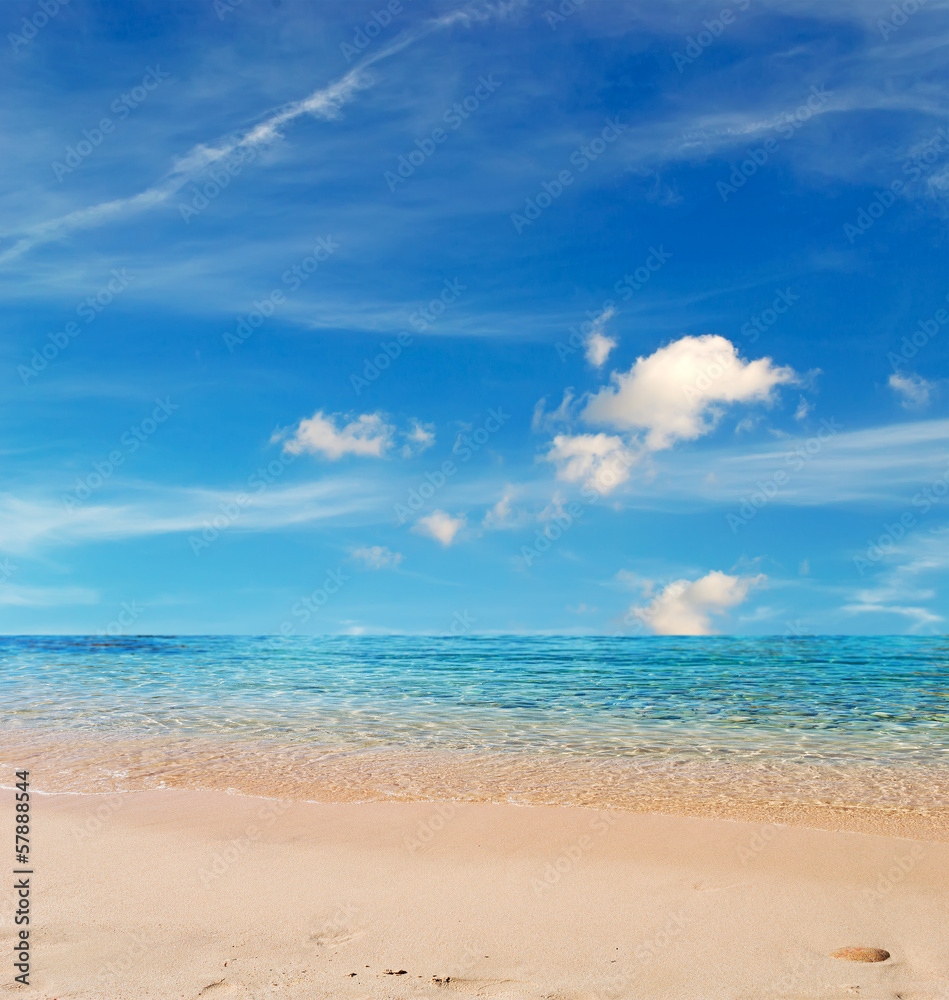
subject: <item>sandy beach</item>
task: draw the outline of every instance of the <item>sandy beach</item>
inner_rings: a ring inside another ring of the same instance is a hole
[[[0,409],[0,953],[2,1000],[949,1000],[949,314],[948,0],[4,0],[1,64],[0,279],[7,406]]]
[[[33,969],[30,987],[4,985],[10,995],[44,998],[337,998],[466,997],[583,1000],[602,998],[865,998],[919,1000],[949,996],[949,845],[921,840],[757,823],[547,807],[438,803],[304,803],[187,790],[158,790],[101,796],[67,795],[34,796]],[[831,953],[848,945],[887,949],[890,959],[871,965],[833,959]],[[13,894],[4,895],[4,950],[11,953]],[[12,792],[3,792],[3,824],[12,824]]]

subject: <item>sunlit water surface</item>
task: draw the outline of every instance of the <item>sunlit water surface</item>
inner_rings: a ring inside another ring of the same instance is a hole
[[[107,791],[169,786],[226,788],[268,795],[344,800],[437,798],[621,806],[674,796],[711,800],[746,797],[867,807],[937,809],[946,804],[949,751],[949,641],[940,637],[812,637],[795,639],[499,637],[325,637],[280,639],[245,637],[21,637],[0,639],[0,759],[5,767],[30,766],[41,787],[51,791]]]

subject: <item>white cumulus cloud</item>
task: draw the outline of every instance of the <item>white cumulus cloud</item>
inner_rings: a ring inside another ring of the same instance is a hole
[[[412,530],[417,533],[430,537],[438,541],[444,546],[450,546],[455,539],[459,531],[465,526],[466,522],[464,515],[453,517],[444,511],[436,510],[430,514],[419,518]]]
[[[933,387],[932,383],[916,374],[903,375],[895,372],[889,377],[888,384],[898,395],[902,406],[907,409],[920,409],[929,404],[931,391]]]
[[[585,424],[605,426],[616,433],[561,433],[555,436],[544,458],[557,466],[557,478],[607,493],[630,478],[632,466],[650,453],[672,447],[678,441],[697,439],[713,430],[730,403],[772,402],[775,387],[800,381],[791,367],[775,366],[770,358],[747,361],[739,357],[736,346],[719,335],[684,336],[647,356],[638,358],[627,372],[612,372],[611,383],[587,398],[579,416]],[[572,423],[574,409],[572,393],[568,390],[558,411],[545,415],[543,399],[535,410],[534,428],[551,430],[556,415],[561,423]],[[753,426],[746,417],[735,429],[742,430]]]
[[[395,428],[385,422],[381,414],[362,414],[344,424],[340,423],[347,418],[340,415],[327,415],[319,409],[312,417],[301,420],[284,443],[284,450],[292,454],[306,452],[323,455],[330,460],[337,460],[348,454],[372,457],[382,457],[391,446]]]
[[[637,459],[637,454],[627,447],[623,440],[617,436],[600,433],[572,435],[560,434],[555,437],[545,458],[557,465],[557,478],[567,482],[580,482],[602,494],[608,492],[630,477],[630,469]]]
[[[377,545],[354,549],[351,554],[353,558],[363,561],[368,568],[378,570],[397,567],[402,561],[402,554],[391,550],[384,546]]]
[[[417,419],[413,419],[411,429],[403,434],[405,442],[401,451],[402,456],[408,458],[422,453],[435,443],[435,426],[431,424],[424,424]]]
[[[591,328],[584,342],[585,358],[592,366],[599,368],[603,366],[612,350],[617,346],[618,341],[605,335],[603,329],[608,321],[615,315],[614,307],[608,307],[592,321]]]
[[[713,571],[694,581],[682,579],[671,582],[645,606],[633,607],[630,613],[641,620],[657,635],[712,635],[711,616],[719,614],[742,603],[752,587],[761,583],[765,578],[763,574],[753,577],[732,576],[719,571]]]
[[[613,373],[611,385],[602,389],[591,397],[581,415],[587,423],[599,424],[623,431],[645,431],[645,446],[653,451],[669,448],[678,440],[693,440],[713,431],[727,404],[770,401],[775,386],[798,381],[792,368],[775,366],[769,357],[746,362],[738,356],[737,348],[723,336],[709,335],[683,337],[645,357],[639,357],[627,373]]]

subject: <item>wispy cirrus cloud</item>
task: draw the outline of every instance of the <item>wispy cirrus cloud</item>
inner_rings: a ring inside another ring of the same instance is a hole
[[[35,586],[4,583],[0,585],[0,605],[24,608],[54,608],[62,606],[91,605],[98,603],[99,597],[97,592],[89,588],[75,587]]]
[[[909,534],[904,541],[885,553],[875,578],[871,584],[854,592],[851,599],[841,610],[852,615],[870,614],[877,617],[891,615],[909,620],[911,633],[933,628],[944,621],[944,617],[926,606],[938,597],[938,591],[933,585],[936,581],[944,579],[949,568],[949,528],[940,527],[927,531]]]
[[[659,476],[637,480],[622,502],[636,509],[668,508],[670,503],[731,505],[778,469],[794,471],[790,481],[771,503],[793,506],[857,503],[890,508],[901,503],[911,510],[912,498],[946,476],[945,440],[949,435],[949,420],[928,420],[836,433],[831,445],[808,457],[806,436],[783,439],[779,445],[717,448],[700,452],[667,453]],[[0,551],[16,553],[56,547],[201,530],[225,506],[232,504],[247,484],[217,489],[138,483],[115,502],[88,503],[70,512],[50,489],[0,494]],[[407,480],[382,481],[376,471],[371,478],[341,475],[285,485],[276,483],[251,497],[229,529],[244,532],[271,531],[324,524],[389,522],[392,500],[403,496]],[[505,527],[513,517],[519,526],[531,519],[513,510],[513,489],[493,473],[447,492],[458,505],[492,507],[486,527]],[[516,490],[527,511],[548,496],[549,482],[542,476],[531,476],[528,462]],[[446,515],[421,531],[430,537],[454,541],[465,520]],[[557,512],[557,502],[538,518],[542,519]],[[581,448],[572,457],[585,462]]]
[[[27,498],[6,494],[0,495],[0,550],[15,553],[77,544],[200,531],[225,510],[231,511],[227,531],[268,531],[341,520],[364,520],[380,508],[377,483],[344,477],[283,486],[275,484],[259,492],[248,492],[247,485],[231,490],[154,487],[135,490],[137,496],[112,503],[89,504],[68,511],[61,501],[53,497]],[[245,503],[237,503],[241,496],[247,496]]]
[[[403,557],[401,553],[392,551],[386,546],[375,545],[353,549],[351,554],[353,559],[360,561],[368,568],[374,570],[380,570],[386,568],[396,568],[402,561]]]
[[[166,204],[186,185],[210,166],[228,157],[264,148],[283,136],[285,129],[301,118],[313,117],[331,121],[340,117],[342,108],[353,101],[358,93],[369,88],[376,82],[370,71],[372,66],[400,52],[426,36],[457,24],[468,25],[507,15],[523,3],[510,2],[471,4],[429,19],[401,33],[389,43],[361,60],[346,73],[301,99],[266,112],[261,121],[239,132],[226,135],[207,143],[198,143],[175,161],[161,179],[137,194],[98,203],[28,227],[21,231],[3,235],[15,241],[0,253],[0,264],[15,260],[39,246],[62,239],[75,231],[97,227],[119,218],[148,211]]]
[[[817,434],[803,431],[798,435],[781,438],[777,444],[742,448],[734,447],[670,456],[663,466],[662,482],[646,484],[641,492],[670,497],[692,495],[720,501],[739,499],[757,489],[760,481],[773,479],[777,471],[785,472],[789,477],[771,503],[806,506],[854,502],[864,504],[912,504],[912,498],[946,473],[945,439],[949,434],[949,420],[926,420],[850,430],[825,418],[824,423],[836,432],[819,448]],[[814,422],[815,431],[822,423]]]
[[[341,78],[314,92],[306,98],[273,112],[263,121],[239,135],[220,138],[209,144],[200,143],[174,162],[163,178],[138,194],[99,203],[32,226],[23,231],[12,245],[0,253],[0,264],[16,259],[38,246],[64,238],[74,231],[102,226],[114,219],[151,210],[165,204],[187,184],[214,163],[234,154],[271,143],[281,135],[281,130],[298,118],[308,115],[328,119],[338,118],[342,106],[351,101],[358,91],[370,85],[366,70],[369,63],[383,57],[382,52],[351,70]]]
[[[501,497],[486,513],[482,521],[482,528],[494,530],[513,529],[523,525],[526,515],[513,506],[514,500],[519,496],[520,490],[512,484],[506,484]]]

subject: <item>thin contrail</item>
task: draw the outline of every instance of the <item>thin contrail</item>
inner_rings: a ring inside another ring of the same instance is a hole
[[[341,108],[352,101],[358,92],[372,86],[373,80],[367,71],[372,65],[401,51],[428,34],[454,24],[485,20],[496,14],[507,14],[516,4],[502,4],[495,6],[462,8],[425,22],[417,28],[404,31],[386,46],[361,61],[341,77],[306,97],[275,110],[262,122],[240,135],[222,138],[212,145],[198,144],[176,162],[160,181],[136,195],[100,203],[36,225],[24,230],[19,240],[0,254],[0,263],[16,259],[35,247],[55,241],[71,232],[100,225],[120,215],[148,210],[165,203],[187,183],[211,164],[239,149],[264,146],[281,136],[281,129],[301,117],[310,115],[330,120],[338,117]]]

